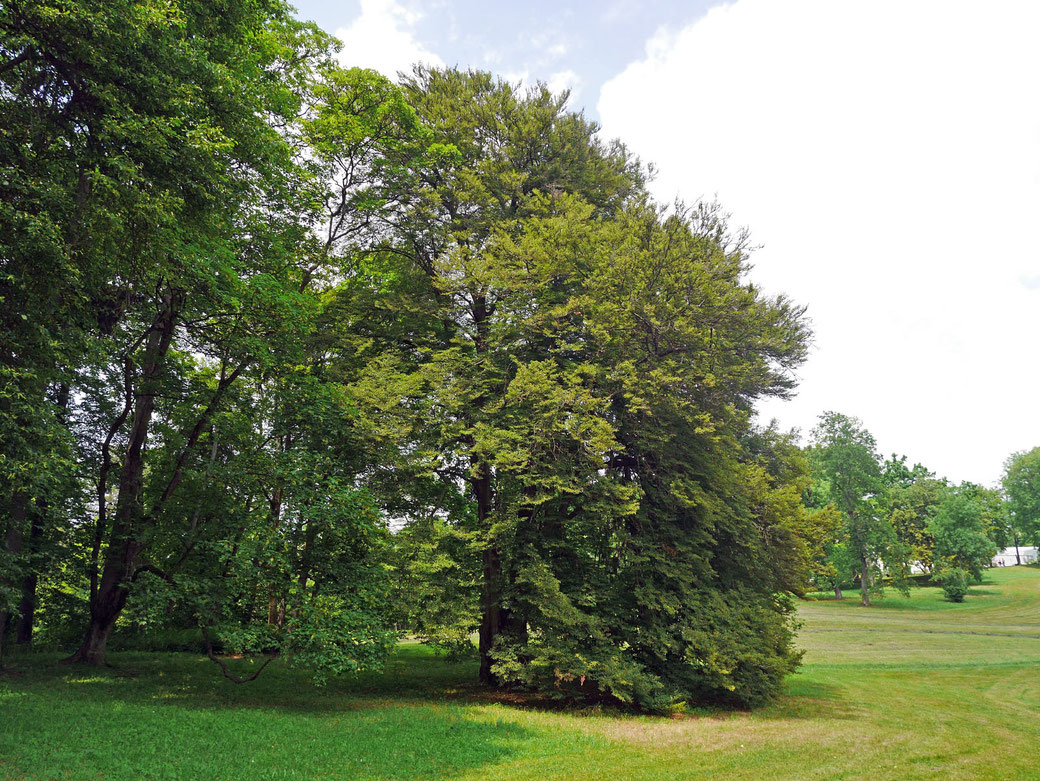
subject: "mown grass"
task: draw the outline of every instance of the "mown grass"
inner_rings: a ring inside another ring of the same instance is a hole
[[[312,688],[305,673],[274,664],[255,683],[239,686],[224,680],[211,662],[194,654],[114,654],[115,669],[98,671],[61,667],[53,655],[15,657],[16,675],[0,676],[0,779],[138,779],[470,778],[474,779],[873,778],[910,779],[1040,778],[1040,570],[1018,567],[991,571],[962,605],[945,602],[938,588],[916,589],[908,600],[893,593],[871,610],[859,607],[855,600],[806,602],[800,606],[805,663],[777,704],[751,713],[700,711],[681,719],[547,709],[484,694],[472,687],[473,664],[451,664],[416,646],[403,646],[385,673]]]

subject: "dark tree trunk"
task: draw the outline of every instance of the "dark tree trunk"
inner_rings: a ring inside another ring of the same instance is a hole
[[[22,552],[25,520],[27,516],[28,497],[23,491],[15,491],[12,497],[10,519],[5,535],[4,542],[7,552],[16,556]],[[3,609],[0,613],[0,668],[3,664],[4,639],[11,615],[9,611]]]
[[[473,466],[474,476],[471,481],[477,504],[478,529],[489,534],[482,556],[483,576],[481,601],[482,609],[482,620],[479,629],[479,646],[480,664],[478,677],[481,684],[496,687],[500,682],[492,670],[493,660],[491,654],[497,637],[501,632],[506,617],[502,608],[502,564],[497,542],[490,536],[489,518],[492,514],[493,491],[490,468],[488,464],[474,460]],[[485,358],[489,349],[489,320],[492,314],[484,294],[474,294],[472,301],[471,312],[475,328],[474,339],[474,349],[480,361]]]
[[[105,654],[108,637],[126,602],[137,559],[143,547],[138,538],[146,521],[142,516],[142,495],[144,468],[144,448],[148,435],[163,365],[175,332],[177,314],[181,300],[180,294],[168,290],[161,309],[151,327],[147,341],[128,444],[121,470],[117,503],[112,519],[111,534],[97,591],[91,603],[89,624],[82,645],[67,661],[98,665],[105,665]]]
[[[865,555],[862,560],[862,565],[860,581],[861,589],[861,602],[863,606],[870,606],[869,589],[870,582],[869,577],[870,568],[868,559]]]
[[[97,490],[98,515],[95,524],[90,562],[90,599],[92,604],[97,595],[102,545],[107,526],[107,503],[108,475],[112,466],[111,453],[111,444],[116,434],[123,426],[133,407],[133,362],[129,356],[124,361],[124,405],[120,413],[110,427],[101,449],[101,464],[98,475]]]
[[[31,565],[22,582],[21,595],[19,606],[19,618],[16,631],[16,643],[22,645],[31,644],[33,631],[36,602],[36,593],[38,582],[38,573],[35,565]],[[34,554],[38,552],[43,534],[43,524],[46,505],[41,503],[31,515],[28,544],[28,554]]]
[[[31,645],[34,626],[35,612],[37,604],[38,565],[32,561],[30,567],[22,582],[21,597],[19,607],[19,620],[16,632],[16,644]],[[35,503],[35,508],[30,517],[28,552],[31,556],[39,554],[44,533],[44,524],[48,516],[49,502],[38,498]],[[56,417],[61,426],[68,428],[68,409],[70,401],[71,389],[69,383],[60,383],[56,390]]]
[[[484,685],[497,686],[499,682],[492,671],[492,661],[491,652],[496,638],[500,633],[503,625],[502,594],[502,568],[500,555],[497,546],[493,540],[489,540],[483,552],[482,615],[482,620],[479,630],[479,651],[480,657],[479,680]],[[487,529],[486,521],[491,511],[491,490],[490,473],[486,464],[477,466],[479,476],[473,479],[472,483],[477,501],[478,521],[481,529]]]
[[[836,599],[840,600],[844,599],[840,584],[836,584],[834,588],[835,595]]]
[[[280,517],[282,504],[283,488],[281,481],[278,482],[273,491],[269,504],[269,522],[273,530],[277,530],[280,524]],[[280,626],[278,615],[279,594],[274,584],[270,588],[268,611],[268,624],[272,626]]]
[[[136,553],[133,546],[123,546],[120,551],[123,559],[122,567],[107,559],[95,601],[90,608],[90,620],[86,634],[80,648],[65,661],[100,666],[105,665],[107,642],[112,629],[127,600],[130,572]]]

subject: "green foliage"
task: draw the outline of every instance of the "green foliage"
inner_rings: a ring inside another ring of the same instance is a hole
[[[22,555],[34,566],[44,639],[67,639],[64,625],[89,619],[91,630],[79,658],[101,664],[108,632],[129,629],[140,636],[216,625],[230,648],[283,652],[323,674],[379,664],[396,636],[389,623],[385,524],[357,477],[371,463],[354,432],[356,417],[343,374],[329,373],[320,328],[326,315],[327,291],[346,271],[346,241],[374,219],[388,198],[388,149],[400,160],[422,134],[399,89],[372,72],[342,70],[333,63],[333,39],[293,18],[281,1],[235,5],[75,1],[8,5],[0,11],[4,60],[0,141],[16,175],[5,177],[0,220],[4,328],[0,332],[0,432],[7,456],[0,505],[26,508],[24,528],[13,525],[7,539],[27,538]],[[45,546],[30,550],[35,505],[45,517]],[[48,489],[25,468],[44,461]],[[3,404],[4,396],[23,400],[19,408]],[[43,566],[62,557],[65,567]]]
[[[882,511],[879,498],[883,490],[881,459],[877,453],[875,440],[858,419],[834,412],[827,412],[820,416],[820,423],[813,431],[813,439],[809,454],[814,476],[811,501],[819,507],[832,503],[842,515],[844,521],[838,541],[844,547],[831,547],[831,561],[837,573],[833,586],[838,588],[852,558],[859,577],[862,603],[869,606],[871,590],[881,590],[884,572],[881,565],[888,565],[889,572],[897,574],[896,583],[905,593],[905,564],[908,554],[907,546],[899,544],[889,520]]]
[[[1016,529],[1029,536],[1036,542],[1040,544],[1040,447],[1013,454],[1005,461],[1002,483],[1012,524]]]
[[[947,491],[930,524],[930,530],[935,540],[934,556],[941,569],[968,573],[976,582],[981,580],[983,567],[987,567],[997,549],[987,534],[987,527],[984,516],[985,507],[978,497],[974,486],[965,484],[957,488]]]
[[[931,570],[934,565],[933,555],[935,540],[929,525],[942,499],[945,489],[945,481],[938,480],[920,464],[916,464],[912,470],[905,466],[905,456],[898,459],[894,456],[884,463],[883,480],[885,487],[882,503],[897,540],[908,548],[907,561],[918,563],[927,570]]]
[[[370,483],[383,505],[416,520],[416,532],[399,532],[403,581],[432,605],[431,615],[408,619],[421,638],[458,645],[472,624],[480,586],[482,674],[487,681],[518,684],[568,696],[605,695],[651,707],[693,695],[693,682],[710,674],[685,657],[699,657],[699,617],[678,606],[740,588],[745,613],[727,602],[719,621],[731,630],[754,614],[765,625],[790,619],[772,594],[804,589],[809,546],[819,545],[799,496],[805,468],[794,448],[776,432],[753,433],[748,423],[753,398],[788,391],[791,369],[805,354],[801,310],[782,298],[767,298],[745,282],[745,236],[730,234],[717,206],[680,207],[669,215],[648,203],[637,166],[620,147],[598,143],[593,125],[563,109],[563,100],[540,87],[522,92],[485,74],[419,69],[405,83],[406,93],[431,133],[429,152],[394,220],[405,267],[394,255],[374,253],[340,299],[343,321],[366,335],[349,349],[373,355],[353,386],[366,434],[395,467]],[[766,687],[718,666],[694,695],[754,701]],[[789,650],[779,640],[754,663],[761,669],[788,666]],[[428,593],[432,588],[462,597],[451,602]],[[394,321],[379,313],[388,310],[404,313]],[[424,573],[433,583],[412,586]]]
[[[471,638],[480,624],[479,601],[480,588],[478,578],[479,558],[470,535],[459,526],[433,515],[413,521],[393,536],[393,596],[396,615],[400,624],[424,643],[447,654],[450,659],[468,658],[476,652]]]
[[[939,575],[939,581],[948,600],[956,603],[963,602],[965,597],[968,592],[968,573],[963,569],[953,566],[949,566],[942,570]]]
[[[820,578],[820,582],[832,589],[838,590],[842,587],[855,581],[859,574],[859,569],[862,563],[856,552],[851,549],[847,542],[833,542],[827,546],[825,559]]]

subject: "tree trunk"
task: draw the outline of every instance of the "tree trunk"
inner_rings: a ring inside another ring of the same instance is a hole
[[[30,561],[31,565],[23,580],[19,610],[20,615],[16,635],[16,644],[31,645],[34,626],[35,611],[37,604],[38,566]],[[30,522],[28,549],[30,555],[39,554],[44,533],[44,523],[48,516],[50,502],[37,498]],[[68,428],[68,410],[71,394],[71,389],[69,383],[62,383],[57,387],[56,400],[56,417],[61,426]]]
[[[148,435],[163,365],[174,335],[177,315],[182,297],[179,293],[167,291],[162,307],[151,327],[147,341],[134,414],[129,435],[127,450],[122,464],[117,502],[112,520],[110,540],[106,551],[103,570],[96,594],[90,605],[90,621],[82,645],[67,661],[98,665],[105,665],[105,653],[108,637],[127,600],[137,558],[144,546],[138,538],[147,520],[143,519],[142,496],[144,469],[144,448]]]
[[[112,566],[106,561],[105,568],[94,603],[91,605],[89,625],[83,641],[78,650],[65,661],[75,663],[82,663],[97,666],[105,666],[107,642],[112,629],[127,600],[128,592],[127,584],[119,577],[119,572],[126,569]],[[125,580],[130,580],[128,575]]]
[[[496,540],[491,536],[489,522],[493,507],[493,497],[490,466],[474,459],[472,464],[474,476],[471,483],[477,503],[478,528],[489,535],[482,555],[483,571],[482,596],[482,619],[479,631],[479,653],[480,657],[479,682],[485,685],[496,687],[500,682],[492,670],[493,660],[491,654],[496,638],[501,632],[505,617],[502,608],[502,562]],[[474,337],[474,349],[479,361],[484,360],[489,350],[489,320],[492,314],[484,293],[473,295],[471,310],[475,330]]]
[[[23,541],[23,528],[27,515],[28,497],[23,491],[15,491],[12,497],[10,520],[6,532],[4,542],[7,552],[16,556],[21,553]],[[11,615],[9,610],[0,610],[0,669],[3,664],[3,647],[4,639]]]
[[[834,588],[835,594],[836,599],[840,600],[844,599],[840,584],[836,584]]]
[[[499,681],[492,671],[492,661],[491,652],[496,638],[501,631],[503,618],[501,605],[502,593],[502,568],[500,555],[497,546],[493,540],[489,540],[483,552],[482,620],[479,630],[479,651],[480,657],[479,682],[489,686],[497,686]],[[486,522],[491,510],[491,492],[490,473],[487,465],[481,464],[476,467],[480,476],[473,479],[472,483],[477,501],[478,521],[481,529],[486,529]]]
[[[274,489],[269,504],[269,522],[272,529],[276,531],[280,525],[283,491],[283,485],[280,479]],[[272,583],[269,593],[268,616],[268,624],[272,626],[278,626],[278,604],[279,596],[276,586]],[[284,448],[284,441],[282,447]]]
[[[38,573],[35,566],[31,565],[22,582],[21,595],[19,606],[19,617],[16,633],[16,644],[23,645],[31,645],[36,604],[36,592],[38,581]],[[28,545],[28,551],[30,555],[38,552],[40,541],[43,535],[43,521],[46,508],[46,504],[36,507],[31,516]]]
[[[97,598],[101,551],[107,524],[107,503],[108,475],[112,466],[111,453],[111,444],[118,431],[122,428],[133,407],[133,360],[128,356],[123,361],[124,383],[124,405],[120,413],[110,427],[101,448],[101,463],[98,475],[97,492],[98,515],[95,523],[89,570],[90,588],[89,594],[91,603]]]
[[[869,589],[869,574],[870,568],[868,559],[865,555],[862,560],[861,579],[861,602],[863,606],[870,606]]]

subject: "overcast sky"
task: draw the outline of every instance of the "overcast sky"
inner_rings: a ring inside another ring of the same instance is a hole
[[[898,452],[955,481],[996,482],[1009,452],[1040,446],[1040,249],[1036,240],[1040,218],[1040,2],[933,0],[737,0],[731,3],[650,1],[497,3],[478,0],[323,2],[297,2],[301,17],[312,19],[344,41],[343,61],[393,74],[416,61],[489,69],[511,79],[540,80],[572,90],[572,103],[660,170],[653,189],[661,201],[718,197],[737,223],[749,227],[757,245],[751,281],[807,305],[816,340],[795,400],[765,405],[762,414],[808,433],[821,411],[832,409],[861,417],[884,453]]]

